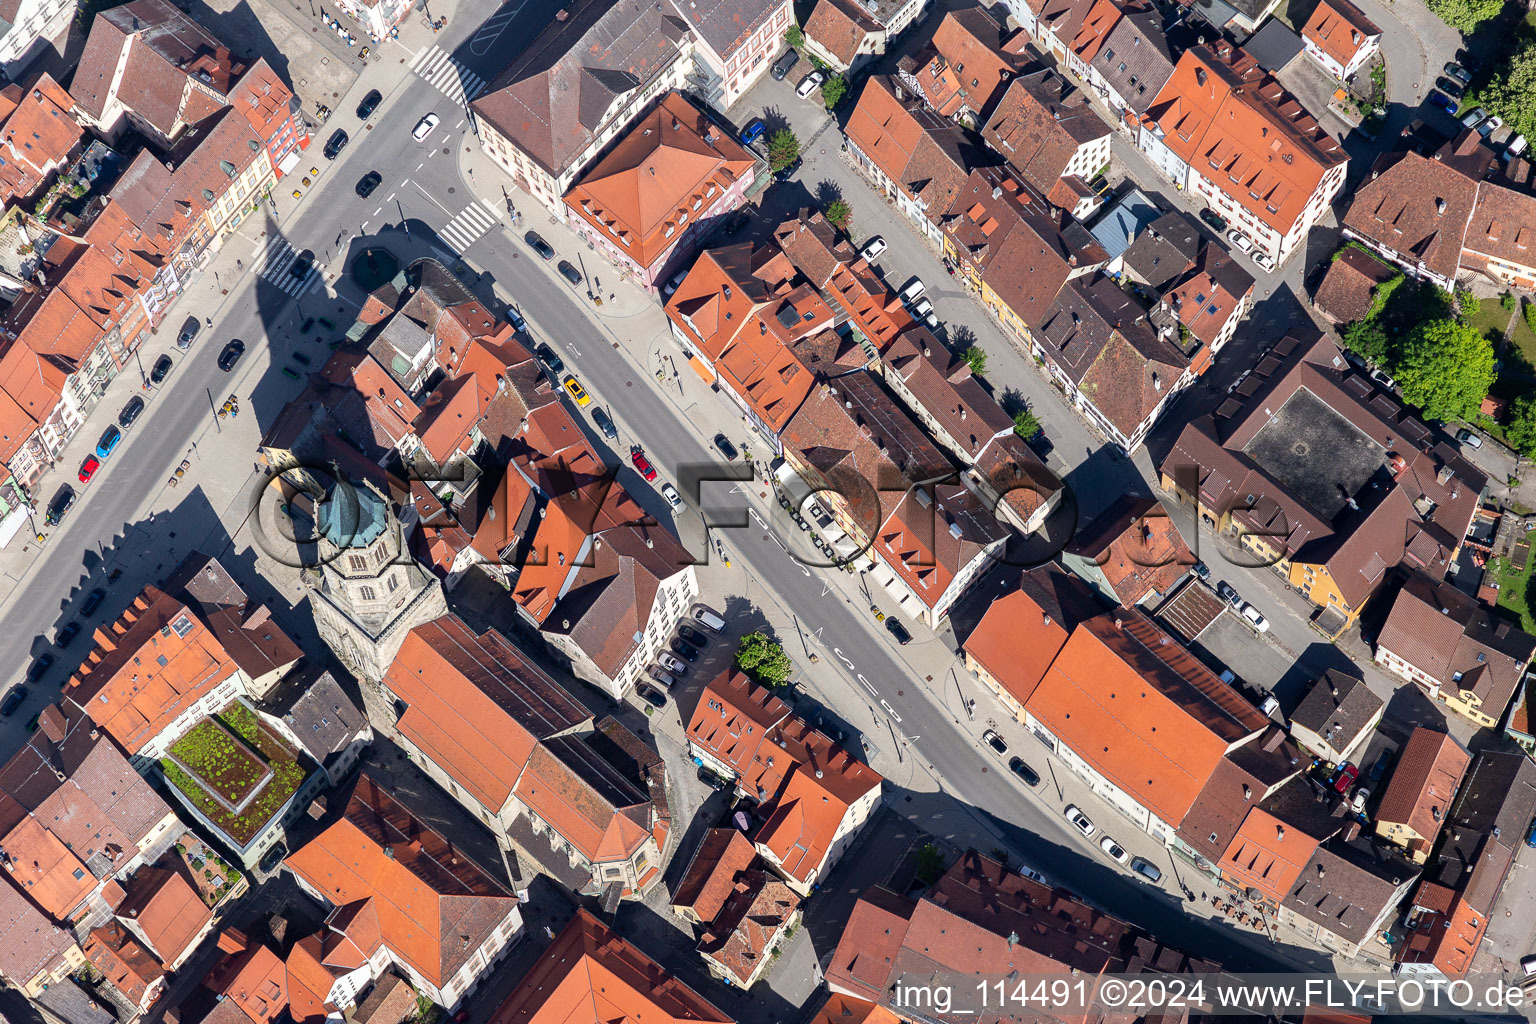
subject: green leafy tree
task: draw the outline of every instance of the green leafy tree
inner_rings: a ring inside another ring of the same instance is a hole
[[[852,222],[852,208],[845,200],[838,198],[830,201],[824,209],[824,216],[828,222],[846,234]]]
[[[1515,311],[1518,301],[1511,291],[1505,291],[1500,297],[1500,304],[1503,310],[1513,313]]]
[[[737,666],[757,683],[772,687],[782,686],[789,678],[793,671],[792,662],[780,643],[759,630],[743,637],[738,648],[735,661]]]
[[[829,77],[822,85],[822,95],[825,106],[828,110],[834,110],[843,100],[847,94],[849,86],[846,78],[840,74]]]
[[[1508,421],[1504,431],[1507,442],[1521,454],[1527,457],[1536,458],[1536,397],[1524,395],[1511,404]]]
[[[945,859],[942,852],[934,843],[929,842],[918,850],[916,869],[918,879],[925,885],[933,885],[943,874],[945,866]]]
[[[800,26],[792,24],[785,33],[785,39],[788,45],[798,50],[802,48],[805,44],[805,36]]]
[[[1480,99],[1483,106],[1505,119],[1515,132],[1529,136],[1536,128],[1536,46],[1528,43],[1495,68],[1480,94]]]
[[[1468,419],[1475,415],[1495,378],[1493,348],[1488,339],[1470,326],[1454,320],[1438,320],[1419,324],[1404,340],[1393,367],[1405,401],[1421,408],[1428,418],[1446,421]]]
[[[1349,325],[1343,332],[1345,347],[1373,363],[1385,362],[1390,350],[1389,340],[1384,328],[1378,321],[1368,319]]]
[[[796,134],[790,128],[781,128],[770,137],[768,145],[768,154],[771,169],[776,173],[791,165],[800,156],[801,144]]]
[[[970,366],[973,374],[978,377],[985,376],[987,371],[987,353],[978,345],[973,344],[963,351],[963,357]]]
[[[1455,295],[1458,308],[1463,317],[1470,318],[1477,316],[1480,311],[1481,302],[1470,290],[1458,289]]]
[[[1013,417],[1014,423],[1014,430],[1019,437],[1025,440],[1030,440],[1040,433],[1041,425],[1037,418],[1027,407],[1015,413]]]
[[[1505,6],[1504,0],[1426,0],[1429,9],[1449,25],[1464,33],[1470,33],[1482,23],[1499,15]]]

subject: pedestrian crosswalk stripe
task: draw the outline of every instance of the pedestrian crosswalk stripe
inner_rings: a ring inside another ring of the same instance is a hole
[[[411,70],[453,101],[464,105],[485,86],[485,80],[464,65],[440,47],[434,46],[423,51],[412,63]]]
[[[486,211],[490,204],[472,204],[464,209],[439,232],[439,236],[456,251],[461,253],[498,223],[498,216],[494,213]]]
[[[258,276],[291,297],[298,298],[315,288],[320,283],[320,271],[312,265],[302,278],[295,277],[290,271],[290,266],[298,258],[299,252],[285,238],[273,237],[256,253],[254,260],[258,266]]]

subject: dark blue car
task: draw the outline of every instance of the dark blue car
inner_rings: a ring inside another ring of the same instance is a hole
[[[1453,116],[1459,108],[1459,103],[1438,90],[1431,90],[1427,97],[1427,102],[1444,110]]]
[[[742,145],[749,145],[761,138],[766,130],[766,125],[762,118],[755,118],[742,129],[739,138]]]

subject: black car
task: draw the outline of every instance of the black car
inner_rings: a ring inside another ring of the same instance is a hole
[[[547,261],[553,259],[555,255],[555,249],[535,231],[530,231],[525,234],[525,242],[531,248],[543,259]]]
[[[560,274],[564,277],[573,285],[579,285],[583,279],[581,273],[569,261],[561,260],[557,268]]]
[[[298,279],[306,277],[315,264],[315,253],[307,249],[302,251],[289,267],[290,274]]]
[[[912,636],[904,626],[895,618],[891,616],[887,616],[885,620],[885,625],[887,629],[897,641],[901,645],[905,646],[912,641]]]
[[[179,350],[186,351],[190,346],[193,340],[201,329],[202,324],[196,316],[189,316],[184,323],[182,328],[178,335],[176,343]]]
[[[358,197],[367,199],[382,182],[382,177],[377,171],[369,171],[357,184],[355,190]]]
[[[126,404],[120,412],[118,419],[119,426],[126,429],[134,423],[145,407],[143,397],[135,396]]]
[[[713,438],[713,443],[715,446],[728,461],[733,461],[738,458],[739,452],[731,441],[722,433],[717,433]]]
[[[1009,769],[1021,778],[1030,788],[1038,785],[1040,778],[1035,771],[1018,757],[1012,757],[1009,762]]]
[[[1218,594],[1224,599],[1228,601],[1234,608],[1241,604],[1241,598],[1235,589],[1224,580],[1218,582],[1216,589]]]
[[[218,367],[225,372],[231,371],[243,354],[245,347],[241,339],[233,339],[222,350],[217,362]]]
[[[99,607],[106,597],[105,591],[99,587],[91,591],[84,602],[81,607],[81,614],[87,616],[93,614]]]
[[[49,670],[56,660],[52,653],[44,653],[33,662],[28,672],[27,677],[29,682],[36,682]]]
[[[70,621],[58,631],[55,641],[56,646],[63,648],[68,646],[78,635],[81,631],[81,627],[79,623],[74,621]]]
[[[156,385],[162,384],[171,370],[173,364],[169,354],[163,354],[152,366],[149,378],[151,384]]]
[[[1466,85],[1471,83],[1472,77],[1470,72],[1460,65],[1454,62],[1447,62],[1443,67],[1444,74],[1453,78]]]
[[[76,493],[72,486],[65,484],[56,494],[50,503],[45,516],[45,524],[50,525],[58,525],[76,500]]]
[[[679,625],[678,630],[680,637],[697,648],[702,650],[708,646],[709,640],[702,632],[688,625]]]
[[[790,164],[775,173],[775,178],[780,181],[786,181],[795,175],[800,169],[802,162],[801,158],[797,157]]]
[[[667,698],[663,692],[646,682],[638,682],[636,686],[636,693],[649,704],[658,709],[665,707],[667,703]]]
[[[673,638],[670,644],[670,649],[685,660],[691,663],[696,662],[699,655],[698,650],[688,644],[680,638]]]
[[[257,865],[262,872],[272,872],[286,856],[288,851],[282,842],[278,842],[265,853]],[[377,93],[372,93],[371,96],[377,96]]]
[[[2,702],[0,700],[0,716],[8,717],[20,707],[28,695],[28,689],[24,686],[18,685],[10,690]]]
[[[791,48],[772,65],[770,72],[774,80],[782,81],[799,61],[799,54]]]
[[[349,135],[343,130],[338,129],[328,140],[323,151],[327,159],[334,160],[349,143]]]
[[[1436,80],[1436,87],[1453,99],[1461,99],[1464,94],[1464,86],[1458,82],[1446,77],[1441,77]]]
[[[1201,210],[1199,214],[1200,219],[1214,230],[1219,233],[1225,232],[1227,228],[1227,221],[1210,209],[1206,208]]]
[[[358,118],[365,120],[374,112],[382,100],[382,94],[377,90],[370,90],[363,99],[356,110]]]
[[[593,420],[605,436],[612,440],[618,437],[617,429],[610,415],[601,407],[594,407],[591,414]]]
[[[556,353],[545,343],[541,343],[536,346],[535,353],[537,359],[552,377],[558,378],[565,370],[564,363]]]

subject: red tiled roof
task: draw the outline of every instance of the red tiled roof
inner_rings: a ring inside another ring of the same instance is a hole
[[[1312,42],[1341,65],[1347,67],[1369,38],[1381,36],[1381,31],[1361,10],[1348,0],[1321,0],[1302,28],[1300,34],[1303,39]]]
[[[1401,751],[1377,810],[1378,831],[1391,824],[1406,824],[1421,838],[1405,841],[1410,850],[1428,850],[1439,832],[1470,761],[1470,754],[1451,735],[1420,726],[1415,729]]]

